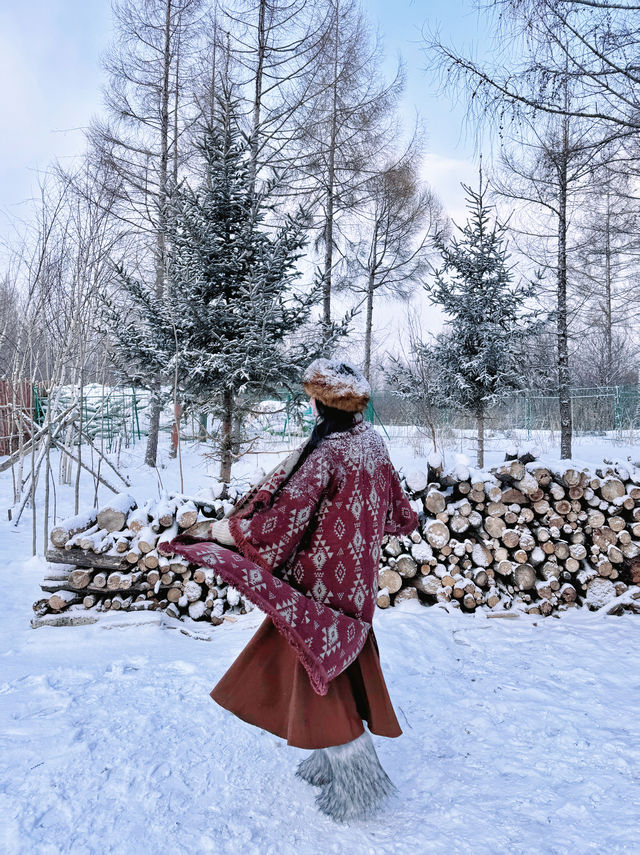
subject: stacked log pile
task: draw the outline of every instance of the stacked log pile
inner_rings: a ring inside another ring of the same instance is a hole
[[[404,487],[420,517],[420,528],[407,537],[384,537],[380,562],[378,604],[382,609],[409,599],[473,612],[479,607],[498,612],[511,609],[541,616],[583,605],[618,613],[626,609],[640,612],[640,470],[629,464],[604,464],[591,470],[539,461],[534,453],[512,453],[504,463],[490,471],[476,471],[461,463],[446,473],[436,457],[426,472],[411,472],[402,479]],[[130,495],[120,494],[103,507],[68,519],[52,529],[48,576],[41,586],[47,596],[33,604],[37,616],[72,610],[162,610],[171,615],[219,625],[229,614],[249,612],[251,604],[209,569],[189,564],[179,556],[163,556],[157,547],[199,521],[222,518],[240,496],[221,499],[222,484],[191,499],[176,495],[138,505]]]
[[[415,472],[406,475],[403,485],[421,519],[420,528],[409,536],[384,538],[379,579],[378,605],[383,608],[407,599],[417,599],[426,604],[444,603],[471,612],[481,606],[498,611],[515,607],[530,614],[546,615],[581,605],[594,609],[611,605],[611,611],[640,610],[640,486],[640,471],[631,464],[605,464],[590,471],[562,463],[544,464],[531,452],[512,452],[503,464],[490,471],[474,471],[462,463],[446,474],[436,456],[427,473]]]
[[[50,535],[51,547],[48,552],[48,573],[41,587],[46,596],[32,605],[37,617],[52,613],[58,614],[71,608],[77,610],[114,611],[162,610],[176,618],[185,616],[219,625],[231,614],[245,614],[253,606],[208,568],[194,566],[178,555],[164,556],[158,552],[158,545],[173,538],[197,522],[222,518],[239,496],[224,500],[218,497],[221,491],[207,490],[192,499],[177,495],[139,505],[129,494],[119,494],[103,507],[87,511],[66,520],[53,528]]]

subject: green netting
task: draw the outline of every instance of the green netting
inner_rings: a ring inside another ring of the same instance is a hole
[[[43,405],[43,401],[39,393],[38,387],[34,384],[32,388],[34,413],[33,418],[37,425],[41,426],[44,424],[45,414],[45,409]]]
[[[93,441],[98,441],[108,451],[112,451],[116,443],[128,445],[142,437],[143,433],[142,426],[148,400],[148,394],[139,392],[132,388],[104,386],[100,384],[89,384],[81,389],[69,385],[56,391],[55,397],[58,409],[64,412],[74,401],[82,400],[82,432]],[[41,419],[50,401],[36,396],[36,407],[41,406]]]
[[[112,451],[116,443],[128,445],[147,434],[149,396],[147,392],[126,387],[109,387],[93,384],[83,388],[83,430],[91,439],[100,441],[107,451]],[[571,404],[574,434],[583,435],[640,430],[640,392],[637,386],[614,386],[610,387],[582,387],[571,390]],[[437,406],[430,406],[417,395],[414,400],[408,400],[391,390],[374,391],[364,417],[384,429],[397,426],[420,425],[438,429],[475,430],[475,417],[473,413]],[[487,407],[485,422],[486,429],[500,431],[523,430],[530,434],[536,431],[560,431],[558,394],[552,391],[526,390],[503,398]],[[283,391],[281,397],[253,404],[245,425],[245,433],[253,435],[262,434],[281,439],[307,435],[313,426],[314,419],[310,406],[293,402],[289,393]],[[203,437],[200,413],[187,412],[182,421],[181,435],[188,440]],[[48,402],[34,387],[34,410],[37,423],[42,423]],[[58,406],[63,410],[78,398],[78,390],[68,386],[59,393]],[[167,407],[162,415],[161,430],[172,430],[172,407]]]
[[[640,393],[637,386],[616,386],[612,387],[584,387],[572,389],[570,398],[574,433],[578,435],[602,434],[614,431],[622,432],[640,429]],[[556,431],[560,429],[559,401],[557,393],[534,390],[527,390],[505,397],[487,407],[485,418],[486,427],[494,430]],[[374,393],[370,407],[381,424],[388,426],[433,424],[437,428],[472,430],[475,425],[475,414],[438,405],[430,406],[419,398],[408,400],[390,390],[382,390]]]

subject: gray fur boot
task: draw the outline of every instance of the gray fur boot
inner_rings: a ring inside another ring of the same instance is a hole
[[[325,749],[333,776],[331,781],[323,787],[316,799],[316,804],[319,810],[337,822],[368,819],[374,816],[385,798],[397,790],[381,765],[369,733],[365,730],[360,737],[344,745],[334,746]]]
[[[328,784],[332,778],[332,773],[330,764],[325,749],[317,749],[312,751],[309,756],[298,764],[295,775],[313,786],[322,786]]]

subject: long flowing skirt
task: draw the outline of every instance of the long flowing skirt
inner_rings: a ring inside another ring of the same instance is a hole
[[[364,720],[373,734],[396,738],[402,733],[389,696],[381,668],[377,642],[372,628],[358,658],[331,682],[326,695],[320,696],[313,690],[307,674],[294,651],[268,616],[247,645],[210,693],[215,701],[244,721],[282,737],[291,745],[302,748],[315,749],[349,742],[364,732]]]

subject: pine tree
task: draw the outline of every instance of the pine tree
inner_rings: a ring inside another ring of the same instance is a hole
[[[221,463],[220,478],[228,482],[231,468],[234,424],[250,403],[265,397],[276,397],[286,389],[295,395],[303,366],[322,351],[320,328],[304,336],[299,335],[320,295],[316,287],[303,292],[297,285],[298,265],[306,240],[307,215],[302,211],[281,216],[278,226],[273,223],[277,215],[269,199],[274,184],[255,190],[251,168],[251,141],[239,129],[236,104],[228,88],[223,87],[216,112],[203,132],[199,144],[202,166],[201,182],[194,190],[186,182],[174,189],[168,219],[167,246],[167,299],[159,303],[154,289],[120,269],[123,285],[134,311],[127,313],[110,304],[118,319],[111,327],[121,365],[144,376],[160,370],[166,383],[176,380],[183,403],[211,413],[220,421],[219,446]]]
[[[539,315],[525,308],[525,302],[534,295],[533,282],[516,283],[510,266],[505,233],[506,227],[491,216],[493,207],[486,203],[487,188],[480,173],[479,190],[474,190],[463,183],[469,215],[465,225],[457,228],[460,234],[448,243],[438,242],[443,264],[436,272],[434,282],[425,285],[430,301],[441,306],[448,318],[446,328],[429,348],[431,357],[438,363],[439,394],[446,404],[474,413],[477,427],[477,465],[483,467],[485,418],[488,406],[501,395],[526,385],[521,347],[525,339],[539,329],[542,322]]]

